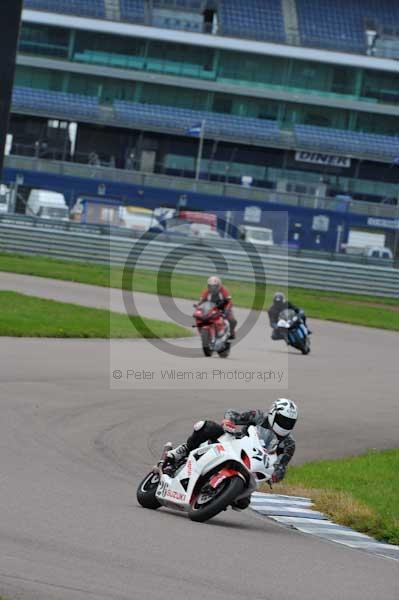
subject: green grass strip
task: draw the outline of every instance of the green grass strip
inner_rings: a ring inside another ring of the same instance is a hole
[[[285,493],[310,497],[315,502],[315,508],[327,514],[336,522],[353,528],[388,543],[399,544],[399,449],[383,451],[370,451],[363,455],[336,460],[310,462],[300,466],[289,468],[286,478],[283,483],[274,487],[275,493]]]
[[[289,287],[289,299],[305,309],[308,315],[315,318],[346,323],[399,331],[399,300],[379,297]],[[83,263],[51,259],[46,257],[0,253],[0,271],[4,271],[52,278],[108,287],[121,288],[123,269],[119,267],[110,267],[106,265]],[[136,270],[134,274],[133,285],[134,290],[153,294],[158,293],[169,295],[169,282],[172,295],[184,298],[197,299],[205,283],[205,277],[177,274],[162,274],[158,277],[154,271]],[[254,285],[250,283],[233,281],[227,279],[223,282],[228,286],[236,306],[253,307]],[[254,306],[258,309],[268,308],[273,295],[278,287],[274,285],[267,285],[261,298]]]
[[[144,334],[137,317],[130,319],[125,315],[94,308],[89,308],[77,305],[39,298],[9,291],[0,291],[0,336],[70,338],[137,338],[141,337],[160,338],[188,337],[192,333],[184,328],[174,324],[150,319],[143,319],[146,327]]]

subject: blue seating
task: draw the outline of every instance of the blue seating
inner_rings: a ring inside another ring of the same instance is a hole
[[[143,23],[145,18],[144,7],[144,0],[120,0],[120,8],[121,20],[130,22],[139,23]]]
[[[277,123],[273,121],[254,118],[240,117],[232,115],[207,112],[161,105],[133,103],[122,101],[115,101],[114,106],[116,118],[121,125],[136,127],[142,126],[168,129],[177,133],[185,133],[188,129],[206,119],[206,133],[212,136],[235,139],[239,137],[246,138],[262,144],[280,141],[280,132]]]
[[[399,137],[361,132],[356,132],[330,128],[306,125],[296,125],[294,129],[297,143],[300,148],[317,151],[327,152],[345,155],[347,154],[362,155],[373,157],[377,156],[382,159],[390,161],[399,156]]]
[[[13,109],[28,109],[42,113],[49,116],[82,117],[97,118],[99,114],[99,107],[98,98],[84,95],[67,93],[58,91],[52,91],[34,88],[19,86],[15,86],[13,92],[13,96],[12,101]]]
[[[282,8],[280,0],[219,0],[220,31],[223,35],[235,37],[243,37],[266,41],[285,42],[286,38]]]
[[[86,16],[98,18],[105,18],[105,11],[104,0],[24,0],[24,6],[28,9],[33,9],[66,14],[72,14],[82,16]]]
[[[399,2],[392,0],[296,0],[301,45],[363,53],[366,49],[366,21],[371,20],[378,26],[399,28]],[[281,0],[216,0],[215,5],[218,9],[219,23],[219,35],[283,43],[287,41]],[[105,0],[25,0],[25,8],[106,19]],[[153,18],[153,25],[201,32],[203,22],[191,21],[183,18],[185,12],[201,14],[206,4],[204,0],[153,0],[153,7],[168,7],[176,10],[176,18],[158,16]],[[145,0],[119,0],[121,20],[134,23],[145,23]]]
[[[189,11],[195,13],[201,12],[205,4],[205,0],[153,0],[153,4],[155,7],[170,8],[175,8]]]
[[[301,41],[304,45],[346,50],[363,53],[366,49],[365,23],[367,19],[371,19],[377,24],[386,26],[399,25],[399,4],[391,0],[296,0]]]

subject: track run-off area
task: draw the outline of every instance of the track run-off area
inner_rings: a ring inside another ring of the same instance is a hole
[[[267,408],[277,396],[291,396],[299,405],[300,417],[296,430],[297,450],[294,462],[359,454],[370,448],[392,448],[398,445],[399,408],[396,396],[398,333],[312,320],[312,353],[306,357],[288,350],[283,343],[271,343],[266,317],[263,313],[248,335],[233,345],[229,360],[171,356],[144,340],[97,340],[0,338],[1,460],[0,561],[0,593],[10,600],[66,600],[101,598],[120,600],[202,599],[221,600],[248,598],[255,600],[397,600],[399,596],[399,563],[287,529],[249,510],[238,514],[229,510],[206,524],[192,523],[183,515],[161,510],[154,512],[141,508],[135,499],[136,486],[157,459],[165,441],[182,442],[198,419],[209,418],[220,419],[226,408]],[[270,381],[247,390],[245,385],[228,383],[212,390],[212,383],[179,385],[172,381],[144,386],[112,381],[111,373],[117,362],[122,371],[129,365],[150,371],[160,369],[221,369],[262,371],[281,368],[285,373],[280,384]],[[119,291],[73,283],[0,273],[0,288],[115,311],[124,309]],[[166,320],[156,297],[136,295],[142,316]],[[179,342],[188,349],[199,348],[198,336]],[[178,304],[191,321],[192,303],[183,300]],[[242,322],[247,313],[237,309],[238,320]]]

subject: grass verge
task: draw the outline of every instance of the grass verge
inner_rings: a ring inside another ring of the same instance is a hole
[[[289,297],[296,304],[302,306],[310,317],[327,320],[399,331],[399,300],[335,292],[319,291],[289,287]],[[122,268],[103,265],[82,263],[51,259],[46,257],[0,253],[0,271],[4,271],[46,277],[102,286],[119,288],[123,286],[122,278],[123,272]],[[201,277],[188,275],[163,273],[158,278],[153,271],[137,270],[134,275],[133,287],[136,291],[194,299],[198,297],[204,283]],[[263,309],[270,305],[272,297],[276,290],[276,285],[268,285],[254,304],[254,284],[226,280],[225,283],[231,292],[236,306]]]
[[[399,545],[399,450],[379,451],[370,451],[364,455],[337,460],[313,462],[290,468],[284,481],[273,489],[273,493],[304,496],[313,499],[315,509],[329,515],[333,521],[370,535],[382,541]],[[270,491],[268,487],[263,491]]]
[[[29,337],[86,338],[131,338],[148,337],[157,338],[188,337],[192,332],[174,324],[150,319],[143,319],[150,333],[142,332],[136,317],[129,319],[126,315],[114,313],[104,310],[91,308],[34,297],[9,291],[0,291],[0,336]]]

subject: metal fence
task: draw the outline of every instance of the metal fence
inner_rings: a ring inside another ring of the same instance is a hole
[[[212,258],[215,270],[232,280],[253,281],[255,276],[266,283],[295,286],[305,288],[358,293],[389,297],[399,299],[399,272],[392,268],[368,265],[361,265],[289,256],[281,251],[280,254],[265,254],[257,252],[253,247],[238,244],[234,247],[216,248],[205,240],[184,240],[176,242],[154,239],[131,239],[85,232],[43,229],[3,223],[0,226],[0,251],[39,255],[88,263],[109,264],[119,266],[136,263],[137,267],[154,271],[164,271],[173,270],[180,273],[195,274],[203,276],[209,273]]]
[[[124,227],[102,223],[82,223],[69,220],[47,219],[26,215],[11,213],[0,214],[0,225],[12,225],[25,227],[38,228],[44,230],[60,231],[80,233],[86,233],[94,235],[119,237],[137,239],[143,235],[136,230]],[[336,252],[279,246],[274,244],[270,246],[258,246],[256,251],[262,254],[288,255],[292,257],[331,261],[388,267],[399,267],[399,262],[391,259],[382,259],[371,257],[361,254],[345,254]],[[238,243],[230,238],[216,237],[206,238],[206,243],[222,250],[235,249]],[[182,243],[182,236],[171,233],[166,229],[162,234],[145,234],[146,239],[153,237],[156,240],[169,243]],[[250,250],[251,246],[242,240],[240,244],[245,251]]]

